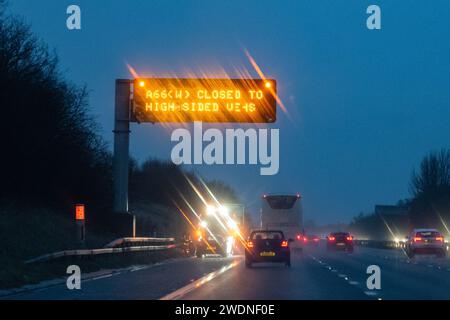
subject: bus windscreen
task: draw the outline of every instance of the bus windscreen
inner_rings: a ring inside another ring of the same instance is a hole
[[[278,210],[285,210],[292,209],[295,203],[298,199],[298,197],[296,196],[266,196],[265,200],[266,199],[271,209]]]

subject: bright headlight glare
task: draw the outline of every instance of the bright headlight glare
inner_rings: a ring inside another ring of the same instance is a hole
[[[228,223],[229,228],[236,230],[238,227],[236,222],[232,220],[231,219]]]
[[[207,214],[209,215],[213,215],[214,214],[216,210],[215,207],[208,205],[206,209],[207,210]]]
[[[226,207],[222,206],[219,208],[219,212],[224,216],[228,216],[229,214],[229,209]]]

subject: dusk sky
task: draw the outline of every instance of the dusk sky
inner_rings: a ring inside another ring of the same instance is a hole
[[[86,84],[90,91],[90,107],[102,128],[102,134],[112,147],[113,134],[114,82],[115,78],[131,78],[126,64],[133,66],[139,73],[154,76],[172,74],[182,77],[191,72],[207,71],[213,74],[222,68],[233,76],[236,68],[246,68],[257,76],[245,55],[245,48],[249,51],[266,75],[278,81],[279,94],[290,114],[290,119],[278,108],[278,122],[267,127],[280,129],[280,172],[273,177],[259,176],[259,166],[204,166],[192,167],[207,179],[222,179],[235,188],[245,203],[256,213],[261,195],[266,192],[298,192],[302,194],[306,219],[312,219],[319,223],[348,222],[361,211],[370,212],[376,204],[392,204],[409,196],[408,185],[413,168],[418,166],[423,156],[430,151],[450,146],[450,2],[446,0],[413,0],[403,3],[382,0],[250,1],[102,0],[39,0],[12,0],[9,11],[21,16],[32,25],[32,30],[58,53],[65,77],[77,84]],[[160,125],[133,124],[131,140],[131,155],[141,161],[150,158],[169,159],[173,145],[170,141],[171,132]],[[82,12],[82,31],[69,31],[66,27],[66,8],[71,4],[80,5]],[[366,8],[371,4],[380,5],[382,12],[382,29],[373,31],[366,29]]]

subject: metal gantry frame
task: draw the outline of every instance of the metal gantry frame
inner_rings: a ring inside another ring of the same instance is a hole
[[[113,190],[114,194],[113,211],[116,213],[129,213],[128,198],[129,170],[129,146],[130,126],[131,104],[132,95],[131,86],[132,81],[124,79],[117,79],[115,83],[115,102],[114,125],[114,142],[113,165]]]

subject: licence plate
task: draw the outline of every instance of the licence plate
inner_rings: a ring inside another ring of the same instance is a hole
[[[261,251],[260,256],[265,257],[271,257],[275,256],[275,252],[262,252]]]
[[[345,246],[345,243],[337,243],[337,246]]]

